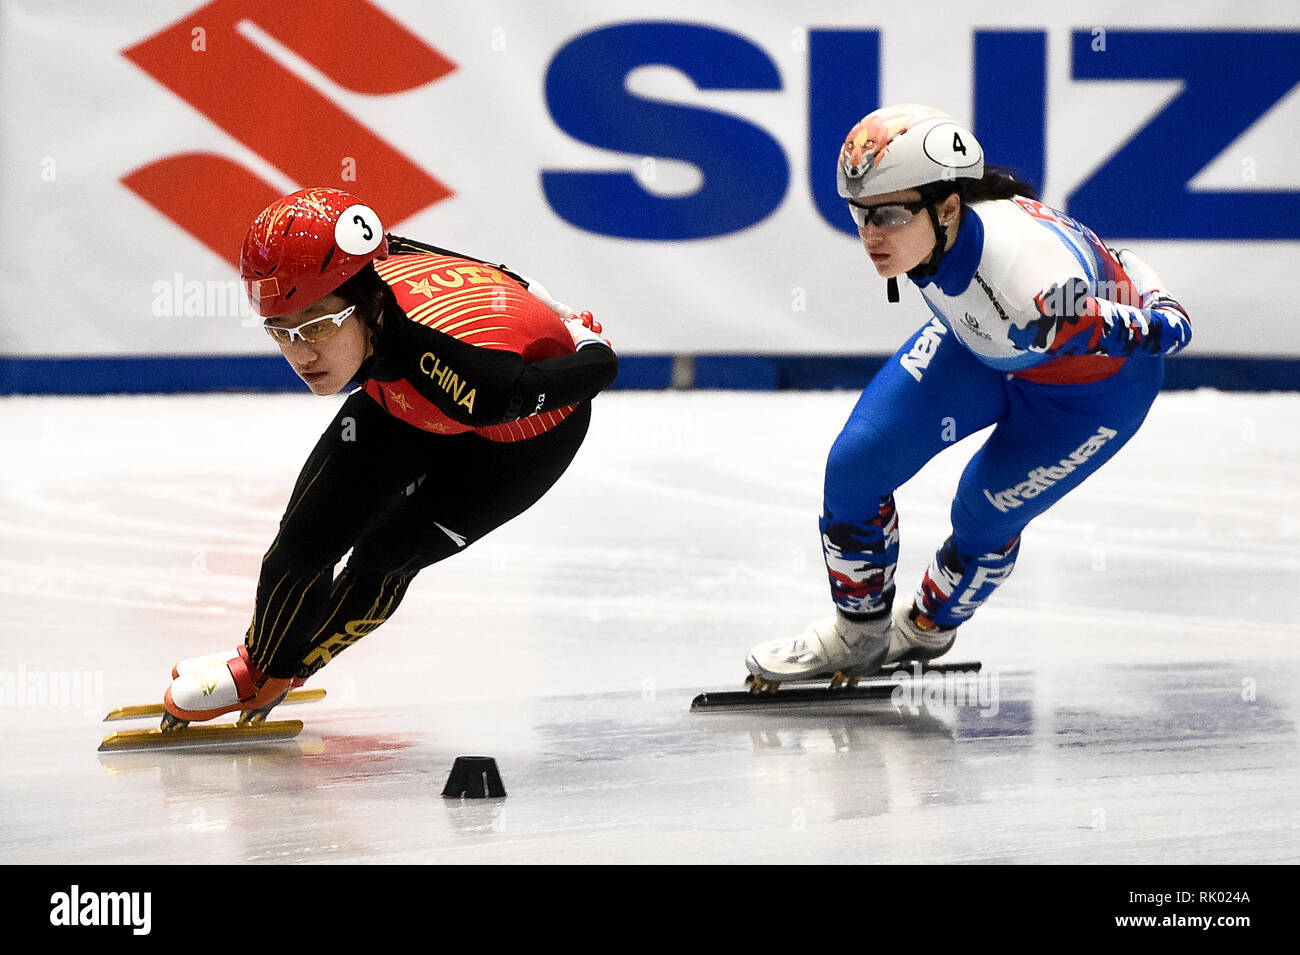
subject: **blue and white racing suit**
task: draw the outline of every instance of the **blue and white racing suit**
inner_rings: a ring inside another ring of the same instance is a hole
[[[940,627],[955,627],[970,617],[1013,570],[1022,529],[1112,457],[1137,431],[1161,387],[1164,358],[1188,345],[1191,330],[1185,311],[1165,293],[1137,287],[1115,256],[1087,227],[1036,201],[1020,198],[973,202],[964,212],[957,238],[932,277],[914,280],[935,317],[901,347],[865,390],[828,455],[821,532],[833,599],[846,613],[878,613],[892,603],[899,537],[893,492],[951,443],[993,425],[993,431],[963,471],[951,510],[952,533],[934,557],[916,593],[917,610]]]

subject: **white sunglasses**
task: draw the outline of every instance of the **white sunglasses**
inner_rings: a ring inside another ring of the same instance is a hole
[[[336,333],[341,325],[355,310],[355,306],[351,305],[338,312],[321,316],[291,328],[271,325],[268,320],[263,323],[263,328],[278,343],[283,344],[301,340],[306,343],[315,344],[328,340]]]

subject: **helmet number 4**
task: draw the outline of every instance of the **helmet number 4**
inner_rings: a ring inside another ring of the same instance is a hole
[[[968,168],[976,165],[983,160],[983,151],[973,137],[969,142],[963,137],[971,135],[969,131],[951,122],[945,122],[934,126],[926,132],[923,142],[923,151],[928,158],[942,169],[953,170]]]

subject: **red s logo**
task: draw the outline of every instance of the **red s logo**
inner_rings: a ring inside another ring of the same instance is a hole
[[[215,0],[122,54],[270,164],[303,186],[333,186],[358,193],[395,224],[453,192],[243,35],[241,25],[250,24],[275,39],[340,86],[352,92],[374,96],[394,94],[428,84],[455,70],[454,64],[366,0],[277,0]],[[233,159],[212,153],[194,152],[165,157],[128,173],[121,182],[234,266],[248,225],[258,211],[281,196],[279,190]],[[355,162],[355,180],[342,180],[347,160]]]

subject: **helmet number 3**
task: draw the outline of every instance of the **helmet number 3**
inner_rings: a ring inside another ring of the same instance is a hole
[[[342,251],[351,255],[362,255],[374,251],[383,238],[383,231],[378,216],[370,207],[358,204],[351,206],[343,212],[335,227],[335,242]]]

